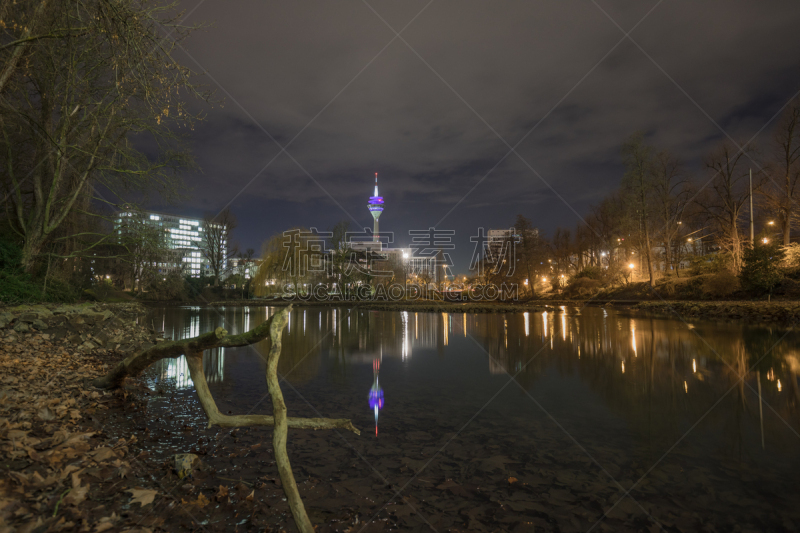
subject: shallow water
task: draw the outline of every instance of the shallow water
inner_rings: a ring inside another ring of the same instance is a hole
[[[659,525],[669,531],[790,530],[800,529],[800,420],[797,375],[800,370],[800,335],[787,330],[706,322],[659,319],[599,308],[559,308],[546,313],[472,314],[369,311],[344,308],[295,308],[285,334],[279,369],[290,416],[350,418],[363,433],[290,431],[290,457],[312,520],[324,522],[355,515],[371,529],[468,530],[659,531]],[[237,479],[274,478],[268,429],[230,431],[207,430],[183,359],[160,362],[148,375],[150,385],[164,394],[151,400],[147,412],[154,425],[159,418],[180,428],[144,442],[157,456],[199,449],[221,474]],[[222,412],[272,414],[264,377],[265,345],[207,352],[204,365],[211,389]],[[263,307],[210,309],[189,307],[157,310],[151,320],[167,337],[186,338],[223,326],[233,335],[254,327],[277,309]],[[264,445],[243,455],[240,450],[260,442]]]

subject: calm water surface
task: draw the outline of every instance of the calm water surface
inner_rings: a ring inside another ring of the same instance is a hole
[[[348,510],[379,529],[461,530],[658,531],[789,531],[800,529],[800,396],[796,372],[800,371],[800,335],[789,330],[653,318],[599,308],[557,308],[545,313],[471,314],[369,311],[343,307],[293,309],[279,366],[290,416],[350,418],[363,434],[291,431],[289,436],[291,460],[302,491],[313,520],[331,522]],[[161,454],[201,449],[220,472],[237,479],[276,476],[267,451],[253,451],[244,458],[225,460],[233,450],[261,442],[269,449],[269,429],[249,429],[231,438],[229,430],[207,429],[183,358],[163,361],[149,373],[150,386],[165,393],[149,402],[149,417],[183,424],[185,431],[157,436],[148,445]],[[204,369],[222,412],[272,414],[264,380],[263,345],[207,352]],[[191,337],[223,325],[232,335],[252,328],[277,310],[264,307],[207,309],[194,307],[156,310],[152,323],[172,338]]]

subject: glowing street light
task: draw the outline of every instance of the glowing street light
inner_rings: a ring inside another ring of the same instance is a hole
[[[632,262],[631,264],[630,262],[629,267],[631,270],[635,268],[635,266]]]
[[[769,242],[769,239],[765,237],[762,240],[763,243],[766,244]]]
[[[770,221],[769,220],[768,225],[774,225],[774,221]]]
[[[528,285],[528,279],[525,279],[524,281],[524,285],[528,286],[526,285]]]

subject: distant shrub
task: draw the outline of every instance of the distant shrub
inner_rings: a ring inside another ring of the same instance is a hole
[[[605,272],[601,267],[595,266],[587,266],[575,275],[575,278],[586,278],[594,280],[602,281],[604,277]]]
[[[744,287],[750,290],[765,292],[771,292],[776,285],[780,283],[784,276],[780,266],[784,259],[784,252],[783,247],[777,244],[758,244],[751,248],[746,248],[743,253],[743,265],[739,276]]]
[[[782,266],[789,268],[796,268],[800,267],[800,243],[789,243],[791,244],[781,247],[784,253],[784,257],[782,261]]]
[[[566,294],[571,297],[589,297],[598,293],[602,287],[602,283],[598,280],[587,277],[579,277],[575,276],[570,282],[566,289]]]
[[[702,289],[703,295],[713,298],[720,298],[729,296],[740,289],[740,281],[733,273],[727,270],[722,271],[706,276],[702,284]]]
[[[149,286],[146,298],[150,300],[176,300],[180,301],[188,299],[188,287],[182,275],[178,273],[170,273],[163,277],[155,279]]]
[[[704,274],[711,274],[720,272],[730,269],[730,258],[729,254],[723,253],[717,253],[693,257],[690,261],[690,273],[692,276],[696,276]]]

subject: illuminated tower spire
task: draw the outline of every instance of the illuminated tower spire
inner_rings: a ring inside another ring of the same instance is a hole
[[[384,208],[384,202],[383,198],[379,196],[377,180],[377,171],[375,174],[375,183],[374,196],[370,197],[368,205],[368,208],[374,219],[374,223],[373,238],[374,242],[379,242],[379,218]]]

